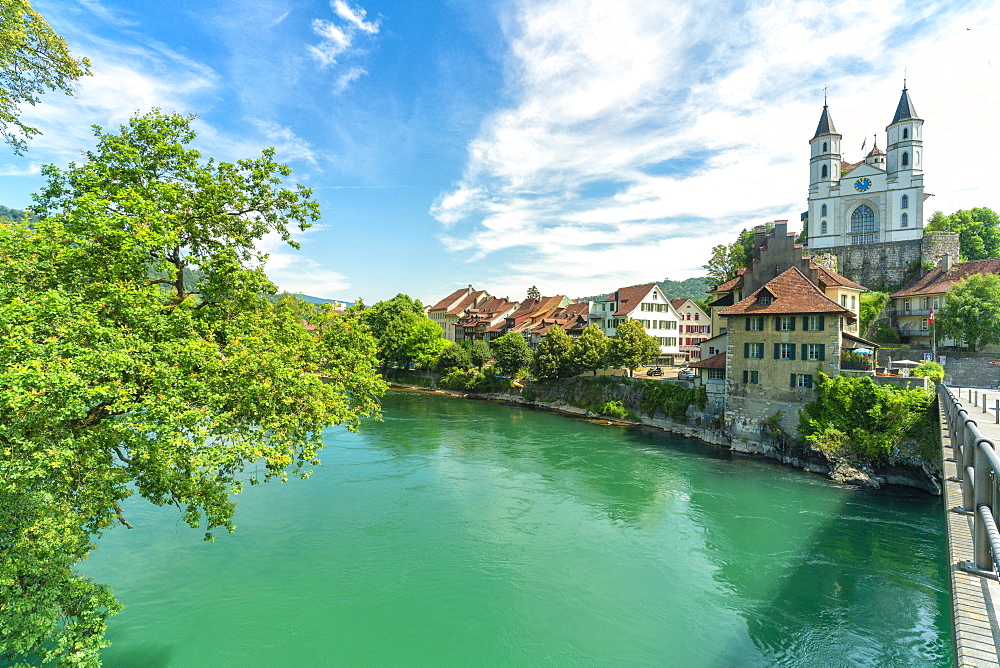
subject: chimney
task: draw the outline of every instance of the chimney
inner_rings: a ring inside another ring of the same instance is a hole
[[[753,248],[756,249],[760,248],[764,244],[766,236],[766,225],[759,225],[754,227],[754,239]]]
[[[943,273],[949,272],[953,265],[952,261],[952,257],[950,253],[945,253],[941,258],[939,265]]]

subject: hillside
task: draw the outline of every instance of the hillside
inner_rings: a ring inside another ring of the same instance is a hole
[[[706,298],[706,290],[711,286],[706,277],[695,277],[680,281],[665,279],[657,283],[669,299],[690,299],[701,300]],[[610,293],[575,298],[577,302],[590,301],[597,301],[605,299]]]

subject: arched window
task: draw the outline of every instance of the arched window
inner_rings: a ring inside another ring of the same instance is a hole
[[[827,153],[828,149],[828,145],[825,141],[822,145],[822,153]]]
[[[902,136],[903,140],[908,139],[908,129],[904,127]]]
[[[901,217],[901,227],[905,228],[908,227],[908,215],[907,213],[903,213]]]
[[[822,165],[821,172],[821,178],[827,178],[828,176],[828,166],[826,165]]]
[[[827,206],[828,205],[824,204],[821,207],[821,216],[826,216],[828,215],[827,211],[828,212]]]
[[[822,220],[821,225],[821,234],[827,234],[827,222]]]
[[[861,205],[856,208],[852,214],[851,219],[851,233],[871,232],[875,230],[875,220],[873,211],[868,205]]]
[[[907,195],[903,195],[901,199],[901,208],[903,209],[907,209],[908,207],[908,197]]]
[[[903,152],[902,157],[901,163],[904,167],[909,165],[909,155],[907,152]]]

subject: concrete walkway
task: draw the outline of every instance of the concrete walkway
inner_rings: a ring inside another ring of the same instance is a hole
[[[955,481],[958,471],[954,461],[948,433],[942,416],[942,438],[945,482],[943,493],[948,533],[949,563],[956,666],[1000,666],[1000,582],[991,578],[971,574],[958,567],[961,562],[973,560],[973,519],[971,515],[952,510],[962,506],[961,484]],[[951,387],[952,392],[957,396],[983,436],[1000,446],[1000,425],[996,421],[996,403],[1000,398],[1000,391],[980,388],[969,388]]]

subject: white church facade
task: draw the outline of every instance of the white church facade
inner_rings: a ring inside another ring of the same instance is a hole
[[[841,149],[842,135],[837,133],[826,100],[816,132],[810,142],[810,174],[808,202],[808,245],[811,251],[861,245],[920,241],[923,236],[924,200],[930,196],[924,193],[923,168],[923,120],[918,117],[905,85],[891,123],[886,127],[887,145],[885,152],[875,145],[862,162],[852,163],[844,162]]]

